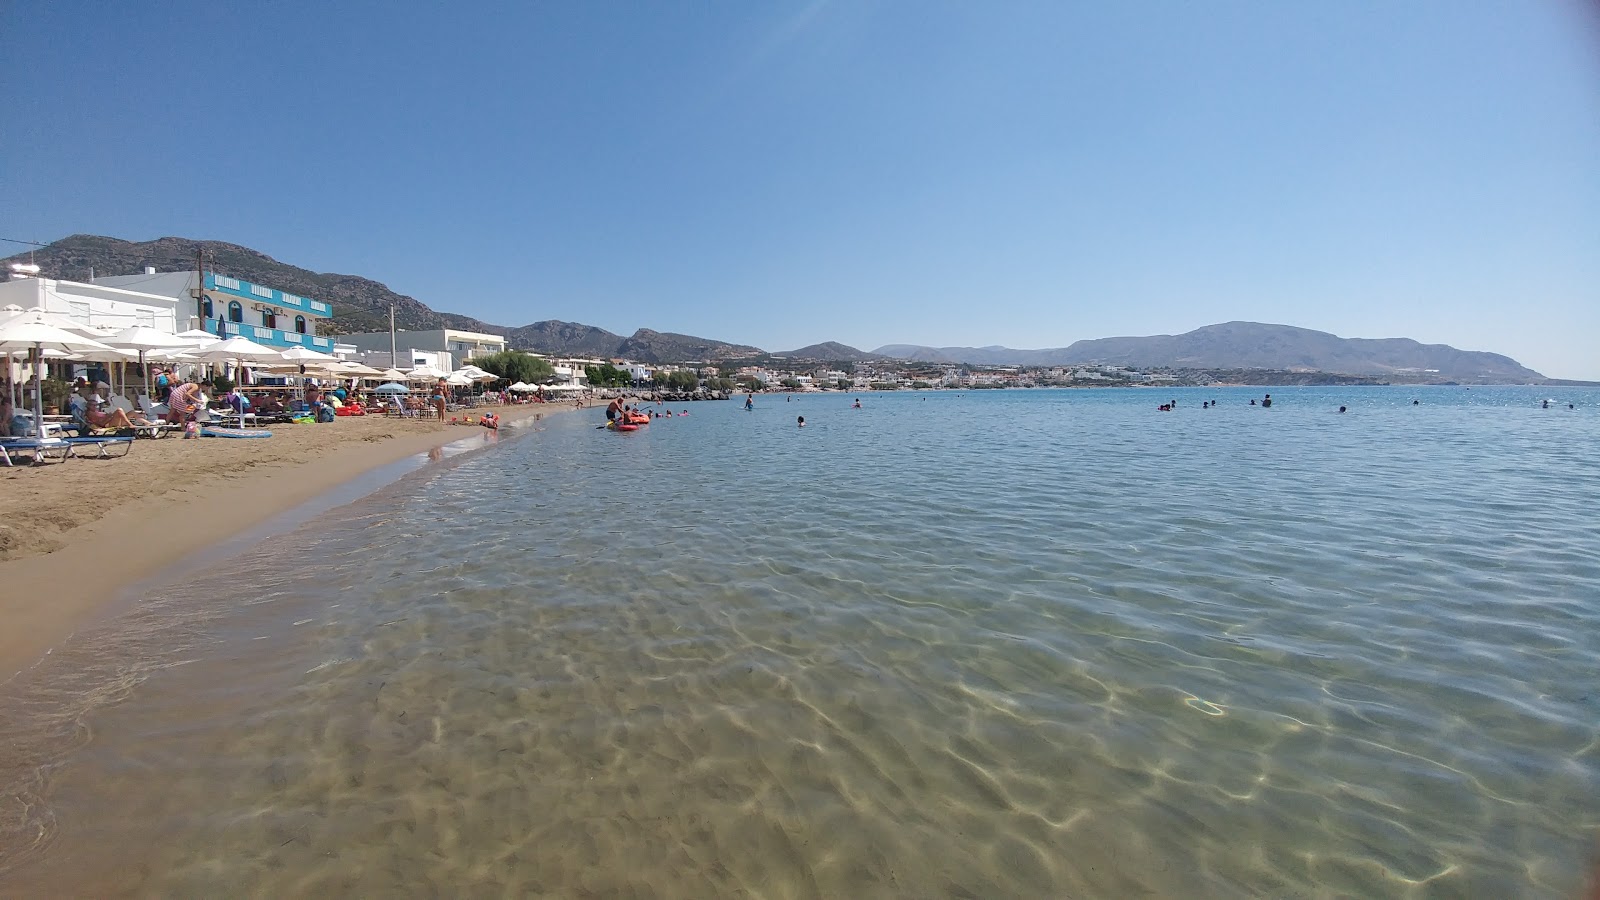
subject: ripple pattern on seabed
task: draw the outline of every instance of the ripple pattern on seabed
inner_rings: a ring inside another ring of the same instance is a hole
[[[381,493],[300,531],[322,564],[293,572],[262,558],[174,591],[116,640],[158,644],[162,622],[188,622],[187,651],[147,655],[134,683],[84,659],[71,691],[130,684],[87,716],[93,727],[30,809],[60,822],[59,845],[19,872],[47,884],[54,852],[96,839],[131,841],[143,864],[118,871],[117,889],[139,894],[371,895],[440,892],[498,896],[599,894],[817,896],[1570,896],[1579,882],[1600,783],[1600,537],[1586,509],[1600,475],[1594,403],[1565,420],[1528,413],[1516,392],[1428,393],[1425,407],[1372,391],[1363,405],[1314,389],[1276,391],[1273,411],[1245,408],[1242,391],[1179,392],[1179,412],[1154,414],[1144,392],[870,397],[859,412],[835,394],[745,413],[725,403],[621,437],[576,420]],[[246,585],[232,611],[180,616],[225,584]]]

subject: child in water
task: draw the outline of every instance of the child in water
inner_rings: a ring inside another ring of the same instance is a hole
[[[797,427],[804,427],[806,423],[803,416],[799,416],[797,419]]]

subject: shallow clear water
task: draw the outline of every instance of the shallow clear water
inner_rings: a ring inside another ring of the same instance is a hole
[[[884,395],[759,398],[757,411],[711,403],[628,436],[596,431],[588,413],[423,472],[146,595],[129,613],[72,644],[0,698],[13,754],[2,764],[0,893],[268,897],[306,895],[916,897],[1573,896],[1600,816],[1600,491],[1600,391],[1564,388],[1276,388],[1270,411],[1245,405],[1261,389],[1053,391]]]

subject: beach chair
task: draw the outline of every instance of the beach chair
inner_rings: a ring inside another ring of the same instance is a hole
[[[257,418],[253,413],[237,413],[230,409],[216,412],[201,406],[195,413],[195,421],[203,425],[227,426],[231,428],[231,423],[237,419],[239,429],[258,425]]]
[[[76,458],[110,459],[124,457],[131,451],[135,437],[107,436],[63,438],[71,449],[69,455]],[[85,452],[93,451],[93,456],[86,456]],[[118,448],[122,449],[120,453],[110,452]]]
[[[140,394],[138,398],[138,404],[142,413],[150,420],[165,419],[170,411],[167,405],[155,403],[148,395]]]
[[[42,465],[53,457],[58,461],[63,462],[73,454],[73,448],[66,440],[58,438],[0,438],[0,458],[8,468],[14,466],[20,454],[31,454],[30,462],[34,465]]]

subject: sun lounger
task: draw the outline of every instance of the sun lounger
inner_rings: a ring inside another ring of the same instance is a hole
[[[54,456],[57,461],[64,461],[72,455],[74,449],[66,440],[58,438],[0,438],[0,460],[8,467],[16,465],[16,461],[22,453],[31,455],[31,464],[40,465],[48,461]]]
[[[183,426],[171,424],[153,423],[152,424],[131,426],[137,438],[156,439],[168,437],[183,430]]]
[[[217,411],[201,408],[195,412],[195,420],[203,425],[213,424],[221,426],[226,425],[231,427],[232,423],[237,422],[240,428],[250,427],[258,425],[257,418],[253,413],[240,414],[231,410]]]
[[[165,419],[169,411],[168,405],[155,403],[148,395],[138,395],[138,402],[140,409],[147,419],[153,420],[160,419]]]
[[[70,455],[77,458],[111,459],[126,456],[132,448],[135,438],[131,437],[105,436],[93,436],[62,439],[71,447]],[[110,452],[120,447],[121,453]]]

